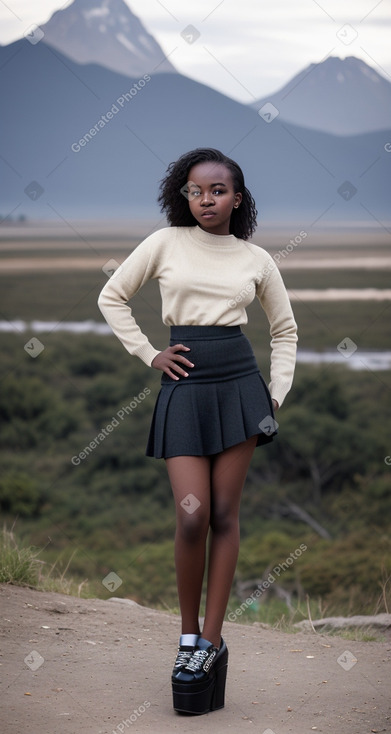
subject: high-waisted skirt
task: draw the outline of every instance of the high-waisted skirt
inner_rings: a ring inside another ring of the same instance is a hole
[[[277,428],[270,393],[258,367],[250,342],[239,326],[170,326],[170,346],[181,344],[190,347],[190,351],[177,351],[194,364],[193,369],[177,363],[189,373],[188,377],[181,376],[175,381],[163,371],[161,381],[161,388],[156,401],[145,455],[161,458],[183,455],[204,456],[216,454],[257,434],[257,447],[270,442],[277,433]]]

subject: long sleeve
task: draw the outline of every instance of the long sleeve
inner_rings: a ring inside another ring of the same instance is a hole
[[[245,243],[231,235],[212,235],[197,227],[169,227],[155,232],[138,245],[105,285],[98,299],[99,308],[113,331],[131,355],[136,355],[149,366],[158,353],[136,322],[128,302],[149,279],[157,278],[162,299],[162,320],[165,325],[238,325],[247,323],[246,308],[256,295],[250,284],[257,286],[255,292],[269,320],[271,338],[271,381],[269,388],[272,396],[281,405],[292,384],[296,355],[297,329],[286,289],[275,262],[266,251],[250,243]]]
[[[269,273],[257,286],[257,296],[267,316],[270,326],[271,344],[271,362],[269,390],[272,396],[281,406],[292,385],[295,367],[297,344],[297,328],[290,302],[282,277],[275,262],[270,258],[268,269]]]
[[[162,238],[159,232],[150,236],[140,243],[108,281],[100,293],[98,300],[98,305],[104,317],[116,335],[130,354],[137,356],[149,366],[159,350],[155,349],[138,325],[127,302],[133,297],[146,281],[157,276],[158,259],[156,253],[155,242]]]

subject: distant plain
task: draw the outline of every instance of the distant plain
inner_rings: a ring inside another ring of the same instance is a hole
[[[299,328],[299,347],[309,349],[333,348],[347,335],[363,349],[387,349],[391,342],[390,300],[340,300],[335,292],[327,302],[315,297],[310,301],[300,298],[301,290],[354,289],[361,291],[370,288],[385,291],[391,288],[391,252],[388,233],[385,229],[365,227],[353,230],[331,227],[307,231],[307,237],[294,247],[288,245],[305,227],[295,223],[288,228],[266,227],[260,226],[251,241],[262,246],[275,257],[288,290],[296,295],[293,305]],[[72,233],[67,225],[10,225],[0,231],[0,271],[2,299],[1,318],[6,319],[75,321],[88,319],[103,321],[95,301],[107,278],[102,269],[111,258],[120,264],[140,241],[155,229],[166,225],[161,222],[109,223],[74,223]],[[155,344],[162,345],[167,331],[162,328],[160,298],[156,282],[148,282],[132,301],[136,316]],[[255,350],[261,344],[268,344],[267,324],[256,301],[248,308],[249,323],[245,330],[255,338]]]

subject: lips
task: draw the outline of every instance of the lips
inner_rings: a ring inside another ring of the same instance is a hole
[[[204,218],[210,218],[216,215],[215,214],[214,212],[206,211],[208,212],[204,212],[200,215]]]

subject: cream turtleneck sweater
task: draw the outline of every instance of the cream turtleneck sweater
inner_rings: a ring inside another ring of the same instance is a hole
[[[158,279],[162,300],[162,318],[165,325],[214,325],[229,326],[246,324],[248,320],[245,308],[257,297],[270,323],[271,347],[271,365],[269,389],[272,397],[281,405],[292,384],[296,354],[297,329],[288,295],[274,259],[262,248],[231,235],[223,236],[211,234],[196,226],[192,227],[171,227],[162,229],[149,236],[136,247],[105,285],[99,296],[98,305],[107,322],[130,354],[138,356],[149,366],[160,350],[155,349],[137,324],[127,303],[148,279]]]

